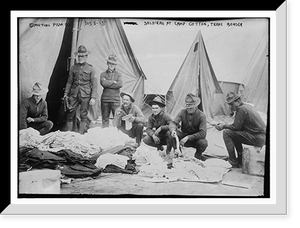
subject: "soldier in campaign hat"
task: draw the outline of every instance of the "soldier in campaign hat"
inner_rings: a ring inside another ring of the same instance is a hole
[[[76,114],[76,111],[80,104],[80,122],[79,133],[83,134],[86,132],[88,123],[88,113],[89,105],[94,105],[96,100],[97,88],[97,83],[95,75],[95,70],[93,66],[87,62],[88,55],[92,52],[87,50],[85,46],[81,45],[78,47],[78,51],[74,53],[79,61],[72,66],[69,72],[69,76],[67,82],[64,93],[64,99],[68,99],[67,100],[69,104],[69,109],[67,113],[66,130],[71,132],[73,129],[73,119]]]
[[[180,141],[180,146],[197,148],[194,157],[198,159],[202,159],[201,155],[204,152],[208,145],[206,138],[207,130],[206,119],[206,115],[202,111],[198,109],[198,105],[200,104],[201,100],[200,98],[193,94],[190,93],[186,95],[185,102],[183,108],[171,122],[169,126],[169,129],[171,133],[168,139],[169,143],[171,144],[173,148],[177,148],[175,138],[177,134]],[[169,152],[167,150],[167,155]]]
[[[148,145],[151,146],[156,147],[158,151],[159,150],[163,151],[164,150],[163,145],[167,145],[168,148],[167,149],[169,152],[171,149],[171,145],[168,145],[167,144],[167,133],[169,130],[169,125],[172,119],[170,115],[165,112],[162,108],[166,106],[165,104],[159,96],[157,96],[147,104],[152,107],[152,114],[150,115],[148,119],[146,131],[147,135],[143,138],[143,142]]]
[[[227,104],[230,106],[231,110],[235,112],[234,122],[231,124],[220,123],[215,126],[216,129],[220,131],[223,130],[223,138],[229,157],[229,161],[232,166],[237,168],[242,166],[242,154],[243,148],[242,144],[252,145],[254,146],[261,147],[265,145],[266,135],[266,126],[263,120],[259,114],[252,106],[245,103],[241,100],[241,94],[237,94],[233,92],[229,92],[226,97]],[[236,157],[235,149],[238,152]]]
[[[117,56],[114,54],[110,54],[106,60],[107,60],[107,66],[108,66],[107,70],[101,73],[100,78],[100,83],[103,87],[103,91],[101,97],[101,105],[102,123],[102,128],[109,127],[109,117],[112,112],[113,117],[115,114],[116,109],[120,106],[120,89],[122,88],[123,84],[123,78],[120,72],[116,70],[117,62]]]
[[[45,135],[46,134],[52,129],[53,125],[52,121],[48,120],[48,115],[47,102],[41,97],[44,95],[48,92],[48,88],[45,88],[41,83],[37,82],[33,85],[31,92],[32,96],[22,101],[20,108],[20,115],[19,126],[20,130],[25,129],[31,127],[39,131],[41,135]]]
[[[145,122],[145,117],[142,112],[140,108],[136,105],[134,104],[135,100],[132,93],[128,92],[122,92],[121,91],[120,96],[122,99],[122,105],[116,109],[116,112],[113,121],[113,126],[118,128],[118,130],[120,130],[132,138],[135,138],[136,140],[137,145],[140,146],[143,134],[143,130]]]

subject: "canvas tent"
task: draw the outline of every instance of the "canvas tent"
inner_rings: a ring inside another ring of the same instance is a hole
[[[151,94],[166,95],[190,49],[195,38],[200,30],[203,37],[206,49],[214,72],[219,82],[221,82],[221,88],[224,94],[216,93],[212,110],[215,115],[229,114],[228,106],[223,102],[226,95],[232,88],[237,92],[245,86],[252,80],[258,71],[265,80],[257,80],[260,82],[259,86],[263,85],[267,88],[268,80],[268,55],[266,52],[264,63],[258,59],[263,49],[268,50],[268,42],[269,20],[266,18],[245,18],[233,19],[221,18],[214,21],[208,19],[202,24],[205,26],[199,26],[199,18],[193,18],[185,19],[186,24],[179,26],[174,24],[178,19],[174,19],[160,19],[162,23],[172,22],[167,26],[143,26],[145,22],[155,22],[159,19],[131,19],[129,20],[135,23],[135,26],[124,24],[124,28],[135,52],[144,71],[147,75],[148,79],[145,83],[146,87],[146,93]],[[268,97],[258,91],[267,92],[268,89],[261,89],[257,86],[253,86],[250,90],[255,97],[267,107],[268,101]],[[254,99],[248,99],[245,94],[246,102],[253,103],[255,107],[259,109]],[[222,24],[221,26],[210,26],[211,23]],[[227,26],[227,24],[238,24],[241,26]],[[266,70],[258,70],[261,66]],[[122,21],[129,21],[127,18]],[[147,88],[150,83],[151,87]]]
[[[67,20],[65,19],[41,19],[21,18],[19,21],[19,101],[31,95],[30,91],[34,83],[38,81],[45,86],[48,86],[54,66],[60,51],[64,34],[65,27],[53,27],[53,23],[65,24]]]
[[[221,87],[224,94],[226,94],[231,91],[243,94],[242,98],[245,102],[253,104],[256,109],[261,112],[266,114],[268,110],[269,86],[269,65],[268,61],[269,56],[268,51],[268,39],[267,30],[265,30],[265,33],[261,35],[261,40],[257,44],[257,46],[253,49],[253,53],[243,74],[240,81],[232,80],[234,81],[218,81]]]
[[[101,115],[100,108],[100,97],[102,93],[102,87],[100,84],[100,74],[107,69],[106,60],[109,54],[116,54],[118,58],[117,70],[123,75],[124,87],[120,90],[134,93],[137,105],[141,106],[144,92],[144,84],[145,76],[131,48],[121,23],[119,19],[94,19],[74,18],[70,19],[62,18],[41,18],[37,19],[25,18],[19,18],[19,102],[30,95],[30,91],[34,83],[38,81],[50,89],[46,99],[48,103],[49,119],[56,123],[57,114],[60,104],[60,100],[63,95],[63,90],[66,84],[69,68],[74,62],[75,57],[74,53],[79,45],[85,45],[87,49],[91,51],[87,61],[95,67],[98,86],[96,104],[90,111],[90,118],[96,119]]]
[[[234,92],[243,92],[243,100],[254,105],[255,109],[266,114],[268,110],[269,96],[269,52],[269,21],[265,18],[255,18],[251,19],[246,19],[232,20],[233,23],[238,21],[243,23],[243,27],[231,27],[219,34],[208,38],[205,40],[206,46],[209,50],[210,58],[219,81],[225,97],[230,88],[234,89]]]
[[[267,30],[262,39],[254,53],[248,68],[246,74],[244,81],[245,86],[244,97],[244,101],[254,104],[255,108],[260,112],[267,113],[268,109],[269,87],[269,66],[268,39]]]
[[[200,109],[206,114],[208,120],[213,120],[214,112],[212,104],[216,103],[216,94],[220,94],[223,95],[222,91],[219,85],[207,52],[202,35],[200,30],[196,37],[191,46],[189,51],[178,72],[168,91],[166,96],[167,102],[166,110],[171,116],[175,116],[183,107],[186,94],[192,93],[200,97],[201,99]]]

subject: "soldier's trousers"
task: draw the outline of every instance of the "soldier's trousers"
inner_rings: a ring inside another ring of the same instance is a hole
[[[194,155],[195,158],[200,159],[202,154],[206,149],[208,145],[208,141],[205,139],[197,139],[195,140],[188,140],[184,145],[184,147],[191,147],[196,149],[196,151]],[[171,133],[167,134],[168,137],[167,144],[168,145],[172,145],[168,147],[166,152],[169,153],[168,148],[173,147],[174,149],[177,148],[176,143],[176,139],[171,136]],[[183,138],[189,134],[185,133],[184,133],[178,130],[176,132],[179,139],[179,141]]]
[[[67,125],[66,123],[67,129],[65,129],[71,131],[73,126],[72,124],[73,122],[73,118],[76,114],[77,109],[80,104],[80,118],[81,122],[80,123],[80,127],[79,131],[82,135],[86,130],[86,127],[88,123],[88,112],[90,97],[81,97],[80,93],[78,93],[77,97],[70,97],[68,103],[69,101],[69,106],[68,104],[69,109],[66,115],[66,117]]]
[[[259,147],[261,147],[265,145],[265,134],[257,134],[255,135],[248,132],[242,131],[234,131],[229,129],[225,129],[223,132],[223,138],[229,157],[229,162],[233,165],[241,164],[242,162],[242,153],[243,149],[242,144],[251,145]],[[235,150],[236,149],[238,157],[236,157]]]

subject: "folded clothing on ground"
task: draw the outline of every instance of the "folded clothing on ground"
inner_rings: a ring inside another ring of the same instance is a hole
[[[42,169],[46,168],[51,169],[61,169],[61,174],[70,177],[78,178],[82,177],[95,176],[100,174],[102,169],[98,168],[94,165],[95,161],[86,158],[79,154],[75,153],[70,150],[62,150],[55,152],[43,151],[36,148],[32,149],[23,149],[19,151],[19,171],[25,171],[29,169],[29,168]]]

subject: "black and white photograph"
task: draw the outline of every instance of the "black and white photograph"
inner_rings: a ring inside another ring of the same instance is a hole
[[[272,34],[272,17],[259,15],[255,16],[209,16],[205,14],[191,17],[133,16],[103,16],[100,11],[98,16],[86,14],[59,16],[17,16],[17,58],[16,113],[17,141],[15,158],[16,182],[11,190],[16,199],[25,202],[40,200],[142,200],[155,202],[159,200],[213,200],[252,200],[256,202],[271,199],[274,186],[274,157],[270,156],[275,149],[271,144],[276,142],[276,137],[272,136],[271,116],[275,114],[272,97],[275,75],[271,64],[274,59],[271,46],[276,41]]]

